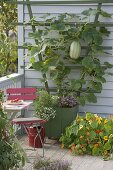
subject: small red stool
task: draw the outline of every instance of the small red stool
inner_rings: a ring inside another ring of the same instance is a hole
[[[29,135],[27,136],[30,136],[30,132],[29,128],[32,126],[35,126],[37,131],[37,135],[35,135],[34,140],[34,146],[33,144],[34,148],[35,149],[36,142],[37,136],[39,139],[37,140],[39,140],[41,145],[43,149],[43,158],[44,156],[44,140],[45,134],[44,136],[42,135],[41,134],[41,130],[44,129],[43,125],[48,121],[41,119],[40,119],[36,117],[31,117],[27,118],[16,118],[12,120],[13,124],[16,124],[23,125],[27,134]]]

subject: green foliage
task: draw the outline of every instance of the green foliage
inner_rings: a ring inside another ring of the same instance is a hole
[[[69,148],[73,154],[78,155],[89,154],[98,156],[99,155],[103,156],[104,159],[110,159],[113,157],[112,153],[113,149],[113,118],[109,119],[100,117],[95,114],[87,113],[86,114],[84,117],[79,115],[77,116],[75,121],[68,127],[66,129],[65,133],[61,136],[60,140],[62,143],[62,147]]]
[[[105,52],[102,46],[104,36],[109,36],[109,31],[104,26],[97,28],[95,25],[101,23],[98,21],[93,23],[88,21],[92,20],[92,16],[96,18],[97,14],[102,17],[106,17],[108,18],[112,16],[103,10],[94,9],[90,9],[83,11],[81,16],[77,16],[74,14],[62,14],[57,17],[54,17],[48,14],[47,16],[42,17],[43,22],[38,22],[38,27],[35,33],[30,33],[29,36],[37,40],[38,44],[34,45],[28,46],[30,50],[29,51],[31,56],[31,61],[33,68],[44,73],[48,73],[50,77],[55,83],[58,95],[61,96],[69,94],[74,94],[78,101],[81,105],[85,105],[85,102],[97,102],[97,99],[95,93],[100,93],[102,90],[102,84],[106,82],[105,75],[107,73],[106,70],[113,67],[110,63],[106,62],[102,64],[99,58],[99,54],[104,55]],[[70,54],[70,46],[73,41],[79,41],[81,46],[81,52],[80,57],[75,59],[71,59]],[[70,65],[73,65],[73,68],[76,68],[76,66],[80,66],[80,77],[77,79],[75,76],[75,80],[69,80],[69,76],[71,72],[71,68]],[[38,61],[37,59],[40,55],[42,57],[42,61]],[[86,44],[85,45],[85,49],[82,48],[82,43]],[[48,81],[47,79],[43,81]],[[83,24],[80,23],[83,22]]]
[[[13,168],[17,168],[21,165],[20,164],[24,159],[19,150],[18,149],[17,145],[13,140],[14,137],[11,126],[7,117],[6,113],[3,111],[2,106],[2,97],[3,93],[4,92],[0,91],[0,169],[3,170],[8,170]]]
[[[15,4],[9,4],[6,2],[1,2],[0,5],[0,76],[3,76],[9,74],[13,72],[16,72],[17,68],[17,62],[16,64],[17,58],[17,45],[16,30],[16,26],[13,26],[12,22],[17,22],[17,8]]]
[[[57,96],[53,96],[46,91],[44,90],[40,91],[39,91],[37,99],[34,101],[34,104],[37,116],[43,119],[48,120],[54,118],[55,118],[56,114],[56,112],[54,108],[57,102]]]

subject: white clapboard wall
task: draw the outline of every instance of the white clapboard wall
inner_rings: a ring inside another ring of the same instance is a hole
[[[103,90],[101,94],[96,94],[99,101],[95,104],[91,103],[88,103],[83,107],[80,106],[79,111],[82,112],[87,112],[85,111],[96,113],[102,113],[113,114],[113,76],[106,76],[107,82],[103,84]],[[90,8],[97,8],[97,4],[83,4],[79,5],[31,5],[32,7],[33,16],[35,16],[37,20],[40,20],[39,17],[47,13],[50,13],[54,15],[57,15],[61,13],[74,13],[79,14],[84,10]],[[24,56],[27,52],[27,50],[19,49],[19,72],[23,73],[24,71],[25,75],[25,87],[37,87],[44,86],[44,84],[40,82],[40,78],[42,78],[42,74],[39,72],[32,69],[24,68],[23,71],[21,66],[28,66],[29,64],[29,57],[24,57]],[[28,37],[28,33],[33,31],[32,30],[30,26],[23,27],[19,25],[18,30],[18,39],[19,43],[17,44],[22,45],[24,41],[25,42],[34,42],[34,40],[33,40]],[[18,9],[19,15],[18,19],[20,23],[21,22],[25,21],[25,22],[29,21],[29,15],[28,10],[26,4],[23,8],[23,5],[18,5]],[[111,4],[102,4],[102,9],[106,11],[107,12],[112,14],[112,18],[110,19],[105,19],[101,18],[99,19],[103,22],[112,22],[113,24],[113,3]],[[113,46],[113,27],[108,27],[108,30],[111,31],[109,38],[105,38],[103,44],[105,46]],[[100,56],[102,62],[107,61],[113,64],[113,54],[113,50],[109,50],[106,52],[110,52],[112,55],[108,56],[104,55]],[[77,68],[76,71],[73,70],[70,76],[70,78],[77,78],[79,75],[79,71]],[[54,82],[51,80],[49,80],[49,87],[54,87]],[[33,107],[31,107],[30,111],[27,111],[27,117],[29,114],[30,116],[33,111]]]

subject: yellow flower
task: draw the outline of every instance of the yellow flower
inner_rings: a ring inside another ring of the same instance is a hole
[[[63,149],[64,148],[64,144],[61,144],[61,148]]]
[[[98,123],[99,124],[101,124],[101,120],[99,118]]]
[[[108,121],[106,118],[104,121],[104,123],[105,125]]]
[[[100,144],[94,144],[94,148],[97,148],[99,145]]]
[[[95,116],[97,121],[98,121],[98,124],[102,124],[101,123],[102,118],[97,116]]]
[[[108,136],[104,136],[104,140],[107,141],[108,140]]]
[[[99,120],[99,117],[97,116],[95,116],[97,121]]]
[[[97,116],[96,119],[97,120],[102,120],[102,118]]]

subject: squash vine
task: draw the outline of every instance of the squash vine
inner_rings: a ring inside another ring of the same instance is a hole
[[[102,90],[102,84],[106,82],[105,74],[109,74],[112,75],[112,73],[107,73],[106,70],[113,67],[113,65],[106,61],[102,63],[99,56],[110,55],[103,46],[103,41],[104,37],[108,37],[110,33],[105,26],[101,25],[100,21],[91,22],[98,13],[98,17],[110,18],[112,15],[98,8],[96,9],[89,9],[84,11],[78,16],[75,14],[67,14],[67,13],[56,16],[52,16],[51,14],[48,14],[42,17],[41,16],[42,22],[38,22],[34,20],[30,21],[32,24],[37,22],[38,24],[37,30],[33,33],[28,34],[32,38],[37,39],[38,44],[29,45],[29,50],[31,57],[31,61],[33,68],[44,73],[49,73],[50,79],[54,80],[56,87],[58,95],[66,95],[71,93],[75,96],[77,100],[81,105],[85,105],[86,101],[95,103],[97,100],[95,93],[100,93]],[[75,75],[73,79],[70,79],[70,74],[74,70]],[[42,61],[38,61],[38,57],[40,54],[42,58]],[[47,79],[42,81],[48,81]]]

